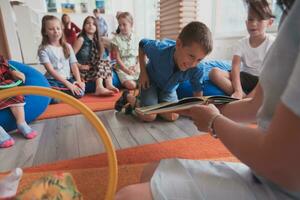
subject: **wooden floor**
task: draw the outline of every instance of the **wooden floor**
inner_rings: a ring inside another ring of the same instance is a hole
[[[32,140],[26,140],[20,135],[12,134],[17,143],[12,147],[7,149],[0,149],[0,172],[6,171],[16,167],[24,167],[33,166],[45,163],[91,155],[104,152],[104,147],[96,131],[87,121],[82,115],[74,115],[76,116],[65,117],[34,122],[30,125],[40,133],[38,137]],[[167,122],[159,119],[151,123],[144,123],[140,121],[133,116],[116,113],[112,110],[99,112],[97,114],[108,131],[112,139],[114,145],[116,149],[122,149],[145,144],[155,143],[167,140],[192,136],[199,133],[194,124],[187,118],[181,117],[175,122]]]

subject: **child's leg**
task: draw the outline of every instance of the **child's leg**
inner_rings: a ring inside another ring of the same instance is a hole
[[[114,86],[112,82],[112,77],[110,76],[111,77],[107,77],[105,80],[105,82],[106,88],[116,93],[120,92],[119,91],[119,89],[115,87]]]
[[[37,132],[34,130],[26,123],[25,118],[24,107],[22,106],[14,106],[10,108],[15,118],[17,123],[17,127],[18,129],[26,139],[31,139],[37,136]]]
[[[135,81],[131,80],[127,80],[123,82],[122,85],[127,89],[131,90],[136,89],[137,85]]]
[[[173,102],[178,101],[178,97],[176,91],[171,92],[159,91],[158,95],[159,103],[166,102]],[[163,114],[159,114],[159,116],[168,121],[175,121],[179,118],[179,114],[175,113],[161,113]]]
[[[2,126],[0,126],[0,148],[6,148],[12,146],[14,143],[13,137],[12,139],[11,136],[4,130]]]
[[[96,86],[95,95],[105,96],[109,96],[114,94],[114,92],[110,90],[105,88],[103,84],[103,80],[102,78],[98,78],[96,81]]]
[[[143,115],[139,113],[136,113],[137,117],[143,121],[146,122],[151,122],[155,120],[157,116],[156,114],[147,115]],[[139,103],[138,102],[137,97],[133,96],[135,95],[130,94],[127,96],[127,100],[131,107],[133,108],[140,107]]]
[[[229,72],[224,71],[218,68],[212,68],[212,69],[209,74],[209,77],[211,81],[225,92],[226,94],[231,95],[233,92],[233,88],[232,83],[230,79],[230,75]]]

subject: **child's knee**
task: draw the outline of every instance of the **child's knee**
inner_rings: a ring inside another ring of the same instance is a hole
[[[130,89],[128,90],[132,90],[136,88],[136,83],[133,81],[125,81],[123,84],[125,88]]]

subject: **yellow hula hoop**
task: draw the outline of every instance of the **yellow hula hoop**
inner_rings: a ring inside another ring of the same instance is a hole
[[[29,94],[40,95],[46,96],[54,98],[58,98],[64,102],[77,109],[81,112],[96,129],[104,144],[106,151],[108,154],[108,162],[109,172],[108,187],[105,196],[105,200],[112,200],[116,191],[118,178],[117,160],[115,150],[110,137],[102,123],[96,115],[85,105],[81,102],[72,97],[71,96],[59,91],[44,87],[32,86],[19,86],[21,87],[16,87],[8,89],[2,90],[0,92],[0,99],[4,99],[12,96]]]

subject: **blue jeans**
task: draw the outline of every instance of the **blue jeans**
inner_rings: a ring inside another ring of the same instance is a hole
[[[139,99],[140,97],[140,107],[153,105],[160,103],[165,102],[173,102],[178,100],[176,90],[172,92],[164,91],[152,84],[151,84],[149,88],[145,89],[141,89]]]

